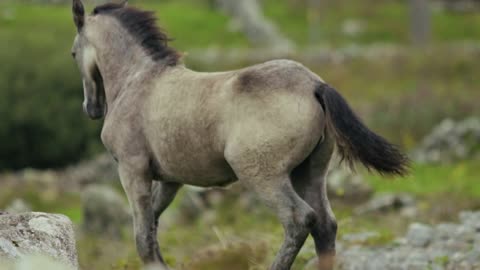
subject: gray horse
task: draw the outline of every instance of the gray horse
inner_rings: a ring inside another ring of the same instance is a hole
[[[73,0],[73,18],[78,31],[72,52],[82,74],[85,99],[83,105],[84,110],[91,119],[104,118],[101,140],[117,162],[120,178],[133,212],[135,236],[138,254],[145,263],[155,263],[166,267],[159,250],[156,234],[158,218],[173,200],[178,190],[185,184],[204,187],[223,186],[239,181],[260,197],[278,216],[285,230],[285,239],[270,269],[277,270],[289,269],[309,234],[313,236],[317,252],[324,269],[329,269],[334,254],[337,225],[327,197],[325,178],[334,147],[351,166],[355,160],[383,174],[405,174],[408,168],[407,159],[397,148],[365,127],[338,92],[301,64],[286,60],[276,60],[234,71],[211,73],[194,72],[180,62],[181,55],[167,44],[168,38],[156,25],[153,13],[129,7],[124,4],[107,4],[96,7],[90,15],[86,15],[81,0]]]

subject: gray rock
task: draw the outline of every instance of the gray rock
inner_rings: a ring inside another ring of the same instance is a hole
[[[240,1],[234,0],[217,0],[219,7],[233,18],[232,28],[237,28],[245,33],[247,37],[253,44],[263,46],[273,50],[288,51],[293,48],[293,43],[283,35],[280,32],[270,20],[264,16],[258,1],[254,0],[244,0]]]
[[[405,269],[420,270],[428,269],[437,270],[467,270],[480,269],[480,246],[476,243],[478,237],[480,240],[480,231],[476,231],[472,226],[477,220],[480,212],[462,212],[460,215],[460,224],[448,223],[442,224],[432,227],[424,224],[414,223],[410,226],[405,238],[400,239],[391,244],[377,247],[365,247],[359,246],[354,241],[353,246],[349,245],[348,239],[342,239],[337,252],[337,269],[342,270],[373,270],[377,269],[388,270],[401,270]]]
[[[355,37],[363,33],[364,32],[366,27],[364,22],[360,20],[356,19],[348,19],[343,22],[341,27],[342,31],[343,34],[350,37]]]
[[[0,215],[0,260],[12,261],[16,261],[25,256],[33,254],[40,254],[49,257],[70,267],[76,269],[78,268],[77,256],[75,244],[75,237],[71,221],[66,217],[62,215],[41,213],[25,213],[21,214],[8,214]]]
[[[465,225],[469,227],[478,232],[480,232],[480,212],[479,212],[463,211],[465,212],[461,212],[459,216],[461,222]]]
[[[31,210],[31,209],[30,205],[26,203],[26,202],[19,198],[16,198],[18,199],[14,199],[6,208],[5,211],[9,213],[19,213],[30,212]]]
[[[373,197],[371,200],[355,209],[355,213],[360,215],[371,212],[383,212],[387,211],[396,210],[414,207],[415,209],[415,199],[411,195],[404,193],[397,194],[391,193],[386,193],[382,194],[379,194]],[[408,210],[411,211],[416,211],[414,210]]]
[[[131,218],[128,204],[122,196],[111,187],[104,185],[90,185],[85,190],[82,197],[83,211],[83,221],[82,228],[86,233],[103,235],[109,237],[121,238],[123,230],[126,226],[130,224]]]
[[[360,174],[355,174],[350,171],[342,166],[341,166],[331,168],[328,174],[328,185],[327,185],[329,197],[332,198],[339,198],[346,199],[350,201],[361,201],[369,198],[373,194],[373,190]]]
[[[34,269],[63,270],[75,270],[76,268],[60,262],[58,262],[47,257],[35,255],[30,256],[25,256],[16,261],[12,262],[3,262],[0,266],[0,270],[30,270]]]
[[[376,232],[361,232],[363,233],[347,234],[342,237],[342,241],[347,243],[350,244],[360,244],[368,242],[370,240],[380,237],[380,234]]]
[[[432,132],[424,138],[419,148],[413,152],[413,159],[418,162],[423,163],[448,163],[480,156],[480,119],[472,117],[459,122],[455,122],[451,119],[447,119],[441,122],[438,126],[434,128]]]
[[[409,226],[409,228],[406,237],[409,244],[415,247],[425,247],[432,241],[434,232],[432,228],[430,226],[423,224],[418,223],[414,223]]]
[[[113,158],[107,153],[103,153],[90,160],[83,161],[77,164],[71,166],[61,171],[57,172],[58,178],[63,180],[59,183],[63,184],[63,190],[78,190],[90,184],[107,183],[117,182],[119,178],[118,179],[117,165]]]

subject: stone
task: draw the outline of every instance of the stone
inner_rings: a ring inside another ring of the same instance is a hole
[[[83,219],[82,229],[87,233],[101,235],[109,237],[113,237],[118,239],[122,237],[123,229],[131,223],[131,217],[129,207],[124,198],[116,191],[112,187],[105,185],[98,185],[94,184],[87,187],[82,195]]]
[[[398,239],[392,243],[374,247],[368,246],[359,246],[357,241],[350,242],[348,237],[342,238],[337,246],[337,270],[392,270],[403,269],[422,270],[426,269],[439,270],[465,270],[480,269],[480,242],[477,242],[477,238],[480,239],[480,232],[475,230],[471,225],[475,223],[480,214],[480,212],[463,212],[459,215],[460,223],[446,223],[433,226],[417,223],[411,224],[405,237]]]
[[[339,198],[346,199],[350,201],[360,201],[368,199],[373,193],[373,189],[371,187],[364,179],[360,174],[355,174],[350,171],[342,166],[341,166],[331,168],[328,174],[327,179],[327,185],[328,193],[330,198]]]
[[[361,34],[365,31],[365,24],[363,21],[356,19],[346,19],[342,24],[341,28],[344,35],[350,37],[355,37]]]
[[[380,237],[380,234],[377,232],[360,232],[362,233],[348,234],[347,234],[342,237],[342,241],[347,243],[350,244],[359,244],[366,243],[371,240],[373,240]]]
[[[0,260],[10,261],[15,262],[27,255],[38,254],[48,257],[73,269],[78,269],[77,255],[75,243],[75,238],[72,223],[68,218],[62,215],[33,212],[28,213],[16,214],[6,214],[0,215]]]
[[[18,199],[14,199],[6,208],[5,211],[9,213],[19,213],[30,212],[31,210],[31,209],[30,205],[26,203],[26,202],[19,198],[16,198]]]
[[[244,32],[247,38],[252,44],[262,46],[271,50],[290,51],[294,46],[292,42],[283,35],[281,33],[277,28],[274,23],[264,16],[259,2],[255,0],[244,0],[240,1],[234,0],[217,0],[218,6],[228,15],[232,17],[232,28],[238,29]]]
[[[409,226],[409,228],[406,237],[409,244],[415,247],[424,247],[428,245],[432,240],[434,231],[433,230],[430,226],[423,224],[418,223],[414,223]]]
[[[355,213],[359,215],[372,212],[384,212],[394,210],[398,210],[402,209],[415,207],[415,200],[410,194],[402,193],[397,194],[393,193],[383,193],[375,196],[370,200],[366,203],[360,206],[355,209]],[[415,212],[415,210],[409,209],[404,215],[412,215],[407,212]]]
[[[36,255],[29,255],[23,257],[17,261],[13,262],[5,262],[0,265],[0,270],[27,270],[38,269],[59,270],[75,270],[75,268],[66,264],[61,263],[51,259],[47,257]]]
[[[480,119],[472,117],[462,121],[456,122],[450,119],[446,119],[433,129],[431,133],[426,136],[419,147],[412,153],[413,159],[417,162],[422,163],[443,164],[468,159],[480,157]]]
[[[83,161],[77,164],[70,166],[63,170],[57,172],[59,179],[63,180],[59,182],[63,185],[63,190],[72,190],[76,191],[92,184],[109,183],[116,182],[119,180],[116,163],[109,153],[103,153],[90,160]]]

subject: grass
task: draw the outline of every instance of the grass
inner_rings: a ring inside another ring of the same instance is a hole
[[[379,176],[373,175],[367,178],[377,192],[405,192],[420,196],[430,196],[435,195],[441,197],[448,194],[449,198],[462,198],[466,200],[480,200],[480,185],[478,185],[478,169],[480,165],[480,161],[474,161],[472,160],[449,165],[414,165],[411,175],[404,179],[394,179],[391,181],[387,181]]]
[[[263,0],[264,13],[276,23],[281,31],[288,37],[301,46],[310,44],[309,31],[319,31],[321,37],[320,42],[324,44],[331,44],[335,46],[342,46],[353,43],[360,44],[368,44],[382,42],[409,44],[409,11],[406,2],[390,0],[380,2],[371,0],[357,1],[325,1],[322,10],[318,11],[319,23],[310,30],[308,19],[313,10],[305,7],[305,2],[297,0]],[[159,3],[154,1],[136,1],[134,5],[154,10],[160,19],[161,25],[177,40],[172,44],[183,50],[213,46],[224,47],[248,47],[248,40],[240,33],[230,31],[229,18],[211,7],[207,1],[200,1],[184,0],[174,1],[170,0]],[[0,4],[3,11],[0,15],[0,25],[11,29],[22,30],[23,35],[43,33],[53,37],[58,41],[73,36],[74,30],[69,7],[19,3],[11,1],[6,1]],[[432,34],[434,43],[480,39],[480,13],[457,14],[434,8],[432,12]],[[364,30],[354,37],[342,34],[343,24],[349,20],[359,21],[363,26]],[[92,10],[90,5],[87,10]]]
[[[247,208],[239,202],[242,195],[238,193],[238,188],[225,191],[225,199],[200,215],[199,219],[164,223],[159,238],[164,256],[168,263],[178,269],[192,270],[248,269],[252,270],[265,269],[272,260],[277,249],[281,244],[283,233],[281,225],[271,211],[259,203]],[[407,192],[413,194],[418,200],[420,216],[415,218],[416,222],[435,223],[445,221],[455,221],[459,210],[466,209],[480,209],[480,186],[477,185],[479,161],[472,160],[455,164],[445,165],[426,165],[414,164],[411,175],[403,179],[387,179],[361,171],[377,192]],[[393,239],[405,233],[405,229],[412,219],[403,217],[396,212],[377,213],[358,216],[353,211],[356,205],[342,200],[334,200],[332,205],[339,224],[339,240],[345,234],[374,231],[379,235],[368,240],[361,245],[375,246],[391,243]],[[77,244],[81,266],[85,269],[112,269],[135,270],[140,269],[141,264],[136,254],[132,235],[127,233],[124,239],[114,240],[97,236],[88,236],[77,230]],[[41,190],[37,187],[22,187],[10,188],[5,184],[6,189],[2,189],[0,209],[13,197],[20,197],[31,203],[36,211],[58,212],[68,215],[77,226],[81,224],[81,209],[79,196],[74,194],[57,194],[47,189]],[[315,254],[313,241],[309,239],[299,255],[293,269],[302,269]],[[180,215],[183,190],[163,218],[168,220]]]

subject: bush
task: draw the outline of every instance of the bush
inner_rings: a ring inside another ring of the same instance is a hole
[[[0,169],[17,169],[25,167],[34,167],[39,168],[63,166],[71,162],[77,161],[97,149],[99,145],[99,124],[89,121],[82,112],[81,105],[83,98],[81,79],[73,61],[70,57],[70,45],[73,39],[74,29],[60,29],[52,24],[50,28],[38,29],[38,24],[24,22],[19,20],[0,18],[0,58],[2,62],[0,66],[0,113],[2,117],[0,123]],[[13,13],[20,14],[20,9]]]

